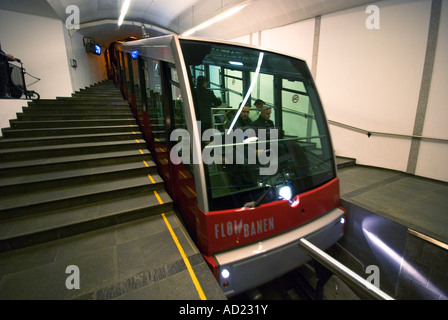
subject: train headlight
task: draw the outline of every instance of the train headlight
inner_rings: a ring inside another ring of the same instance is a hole
[[[290,201],[292,197],[292,191],[290,187],[288,186],[284,186],[280,188],[279,193],[280,197],[281,197],[286,200]]]
[[[230,273],[227,269],[223,269],[221,272],[221,275],[223,279],[228,279],[230,275]]]
[[[290,200],[289,202],[291,207],[295,208],[299,205],[300,201],[299,195],[298,194],[295,198]]]

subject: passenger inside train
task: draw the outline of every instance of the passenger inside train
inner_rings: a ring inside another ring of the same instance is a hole
[[[208,189],[210,193],[209,210],[219,210],[242,207],[250,199],[255,199],[268,192],[262,203],[272,202],[279,197],[276,190],[267,191],[274,185],[282,185],[288,180],[294,194],[299,194],[335,177],[333,157],[324,119],[321,114],[318,100],[307,69],[290,58],[246,48],[238,48],[217,44],[183,41],[181,43],[191,83],[199,77],[204,77],[222,102],[219,108],[212,107],[210,115],[197,110],[197,120],[208,126],[209,120],[211,128],[216,129],[215,135],[220,135],[219,140],[223,144],[204,143],[203,147],[208,153],[213,154],[209,149],[214,148],[223,154],[232,150],[236,165],[213,163],[205,165]],[[238,135],[234,134],[232,142],[228,139],[229,133],[245,126],[255,131],[257,139],[248,139],[248,134]],[[193,96],[197,106],[202,109],[201,98],[195,89]],[[216,121],[218,112],[220,118],[225,114],[226,119]],[[268,174],[261,174],[260,170],[269,168]],[[249,156],[256,153],[255,161]],[[254,114],[259,116],[253,122]]]
[[[250,109],[250,105],[246,104],[247,105],[243,107],[240,115],[238,119],[235,124],[235,128],[242,128],[244,131],[247,127],[248,128],[253,126],[252,120],[249,117]]]

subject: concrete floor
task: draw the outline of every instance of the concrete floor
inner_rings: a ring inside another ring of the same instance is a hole
[[[378,168],[362,166],[354,166],[341,169],[337,172],[340,178],[341,198],[379,215],[390,219],[443,242],[448,244],[448,183],[428,179],[410,175],[396,171]]]

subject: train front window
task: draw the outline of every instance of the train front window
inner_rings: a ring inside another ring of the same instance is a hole
[[[201,124],[202,151],[210,211],[237,208],[252,205],[258,205],[286,198],[285,189],[294,196],[310,190],[327,182],[336,176],[332,149],[325,117],[316,90],[305,62],[291,57],[244,47],[215,43],[187,40],[181,40],[183,55],[188,69],[197,119]]]

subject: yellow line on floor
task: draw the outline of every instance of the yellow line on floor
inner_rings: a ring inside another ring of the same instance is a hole
[[[146,161],[143,160],[143,164],[144,163],[146,167],[150,167],[149,166]]]
[[[149,173],[148,176],[152,183],[155,184],[155,181]]]
[[[166,214],[162,214],[162,216],[173,239],[180,253],[189,273],[195,287],[198,293],[201,300],[206,300],[206,297],[199,282],[189,261],[182,247],[179,242],[177,237],[174,232],[165,215]]]
[[[154,190],[154,193],[159,203],[159,204],[163,204],[163,202],[160,197],[158,193],[156,193],[158,192]]]
[[[139,150],[141,154],[143,154],[145,153],[140,149]]]

